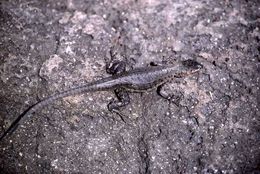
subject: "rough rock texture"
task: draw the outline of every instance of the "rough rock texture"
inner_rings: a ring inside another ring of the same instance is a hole
[[[113,91],[107,91],[68,97],[35,113],[9,137],[0,142],[0,173],[155,173],[228,173],[260,173],[260,114],[259,110],[260,96],[259,84],[260,72],[260,42],[260,4],[258,0],[186,0],[124,0],[66,0],[33,0],[1,1],[0,16],[0,129],[2,133],[16,117],[32,104],[53,93],[106,76],[105,66],[113,58],[127,61],[128,69],[145,66],[152,62],[161,62],[172,65],[176,60],[195,59],[204,65],[204,69],[199,73],[179,81],[167,84],[162,90],[169,96],[169,100],[162,98],[154,91],[141,94],[137,93],[131,94],[131,104],[119,110],[125,122],[115,113],[110,113],[105,106],[114,98]]]

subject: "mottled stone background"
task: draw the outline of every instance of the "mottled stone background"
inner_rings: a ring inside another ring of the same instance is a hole
[[[165,64],[173,64],[179,60],[194,59],[203,64],[205,68],[197,74],[168,84],[162,89],[171,99],[167,100],[157,95],[156,91],[131,94],[131,104],[119,110],[124,120],[117,114],[109,112],[106,105],[115,97],[112,91],[100,92],[68,97],[35,113],[10,136],[0,142],[0,173],[153,173],[178,173],[216,173],[221,174],[260,173],[260,117],[259,110],[260,94],[259,89],[260,65],[260,31],[260,0],[123,0],[31,0],[2,0],[0,11],[0,128],[1,134],[15,118],[31,105],[47,96],[71,87],[108,76],[105,70],[106,65],[112,58],[126,61],[129,69],[146,66],[151,62],[157,62]]]

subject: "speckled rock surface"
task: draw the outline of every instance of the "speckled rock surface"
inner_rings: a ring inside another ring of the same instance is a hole
[[[107,76],[105,68],[111,57],[126,61],[129,69],[137,67],[147,66],[150,62],[161,62],[172,65],[176,60],[195,59],[204,65],[204,69],[199,73],[176,82],[169,83],[163,89],[172,99],[167,100],[157,95],[156,91],[130,94],[131,104],[120,110],[125,122],[116,114],[109,112],[106,105],[115,97],[112,91],[107,91],[68,97],[35,113],[10,136],[0,142],[0,173],[172,173],[229,173],[260,173],[260,114],[259,109],[260,97],[259,84],[260,70],[259,45],[260,3],[256,0],[249,1],[243,0],[203,0],[199,1],[191,0],[144,0],[140,1],[128,0],[123,1],[51,0],[42,1],[41,0],[1,1],[0,16],[0,129],[2,133],[16,117],[31,105],[51,94]]]

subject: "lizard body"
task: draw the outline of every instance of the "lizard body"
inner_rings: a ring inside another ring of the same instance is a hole
[[[20,124],[29,116],[38,110],[49,104],[50,104],[59,99],[66,97],[83,93],[90,92],[109,90],[114,90],[119,88],[124,90],[131,91],[142,92],[153,88],[163,84],[173,78],[180,78],[196,72],[202,68],[202,65],[192,60],[188,60],[179,62],[174,65],[162,66],[154,66],[134,69],[130,71],[123,72],[89,83],[85,85],[69,89],[69,90],[56,94],[55,94],[40,101],[29,108],[16,118],[15,120],[3,134],[0,138],[0,142],[6,135],[10,134]],[[121,103],[121,107],[122,106],[126,105]]]

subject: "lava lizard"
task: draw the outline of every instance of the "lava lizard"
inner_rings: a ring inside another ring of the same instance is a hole
[[[155,87],[158,87],[171,80],[175,78],[181,78],[194,73],[200,70],[203,66],[197,62],[189,59],[190,60],[180,61],[173,65],[155,66],[146,67],[134,69],[129,71],[124,71],[125,67],[121,66],[118,62],[113,64],[110,68],[110,73],[114,75],[92,82],[88,83],[84,85],[72,88],[66,91],[55,94],[44,99],[33,105],[26,110],[15,119],[8,128],[2,135],[0,138],[0,141],[7,135],[12,133],[17,127],[20,124],[29,116],[41,108],[59,99],[66,97],[83,93],[90,92],[110,90],[115,90],[116,95],[119,100],[111,102],[108,106],[108,110],[112,111],[117,109],[128,104],[130,100],[126,91],[144,92]]]

